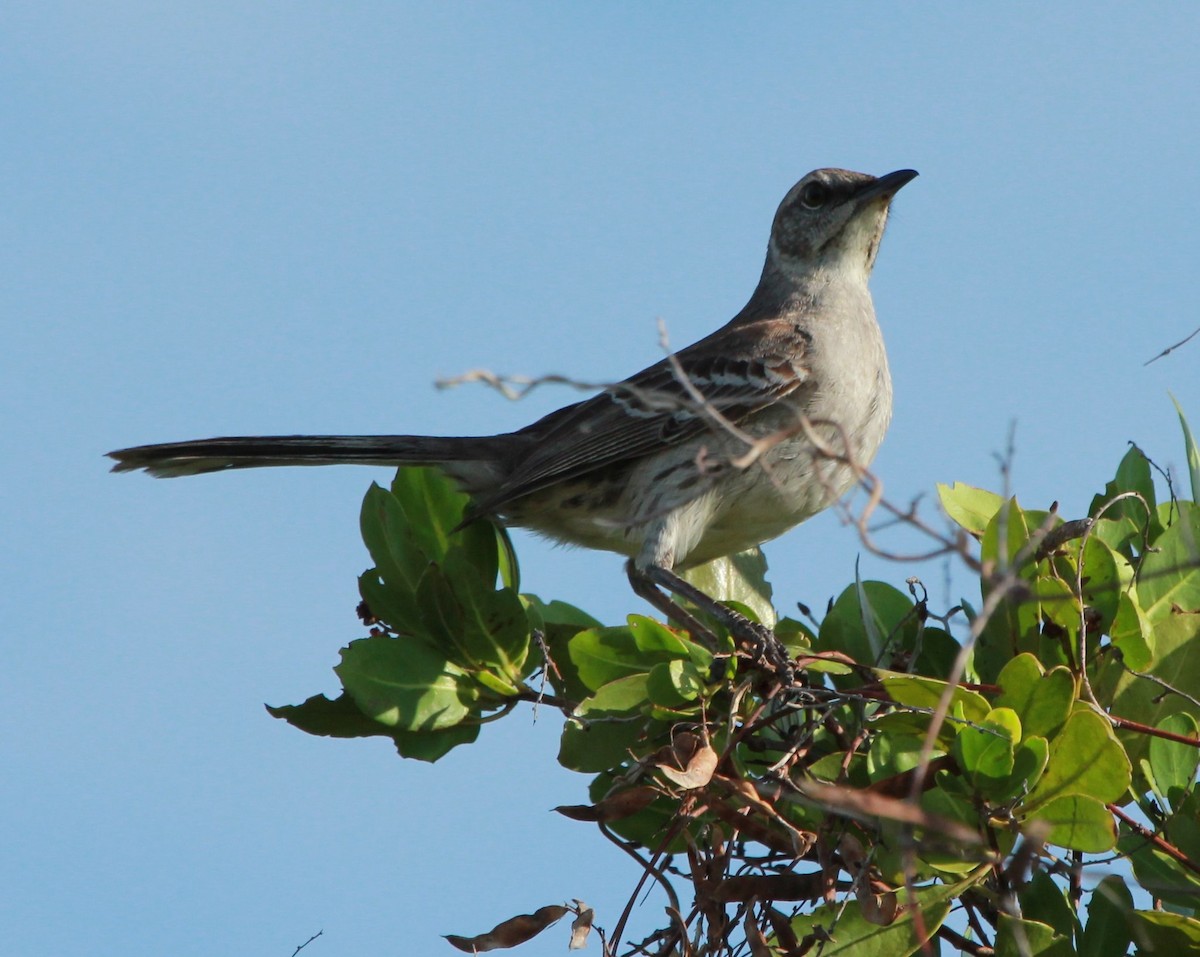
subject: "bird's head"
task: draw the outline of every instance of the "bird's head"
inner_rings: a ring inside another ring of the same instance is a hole
[[[878,177],[842,169],[819,169],[807,174],[789,192],[780,205],[773,222],[767,262],[786,277],[800,281],[819,273],[865,279],[871,272],[887,220],[890,204],[896,192],[919,174],[913,170],[900,170]]]

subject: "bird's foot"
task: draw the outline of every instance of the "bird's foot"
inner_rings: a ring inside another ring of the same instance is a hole
[[[795,663],[784,644],[779,640],[771,629],[730,609],[725,609],[728,615],[727,622],[731,633],[740,648],[757,666],[773,673],[779,677],[784,687],[790,687],[795,681]]]

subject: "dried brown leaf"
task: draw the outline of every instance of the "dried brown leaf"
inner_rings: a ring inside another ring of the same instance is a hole
[[[754,908],[749,906],[746,910],[743,926],[745,937],[750,949],[751,957],[773,957],[771,949],[768,945],[765,937],[754,916]]]
[[[658,795],[659,791],[648,786],[637,786],[610,794],[594,805],[559,806],[553,810],[573,820],[589,822],[608,822],[622,819],[637,813],[650,804]]]
[[[897,893],[889,889],[884,889],[882,893],[876,893],[867,881],[859,880],[856,885],[856,897],[860,906],[860,910],[865,920],[878,926],[888,926],[895,920],[898,909]]]
[[[799,957],[800,953],[798,940],[790,919],[775,907],[766,907],[766,915],[771,925],[778,949],[783,957]]]
[[[711,888],[710,895],[712,899],[722,903],[745,902],[755,898],[762,900],[818,900],[823,892],[823,883],[820,874],[815,872],[800,874],[787,872],[778,874],[760,875],[740,875],[717,882]]]
[[[707,743],[694,752],[682,771],[668,763],[659,763],[659,769],[665,776],[679,787],[685,789],[693,789],[703,787],[711,781],[719,760],[718,753]]]
[[[487,933],[469,938],[456,935],[444,935],[446,940],[454,947],[467,953],[476,953],[513,947],[528,941],[556,922],[568,912],[568,908],[561,905],[549,905],[540,908],[532,914],[518,915],[499,924]]]
[[[571,936],[569,944],[569,950],[576,950],[584,948],[592,927],[594,919],[594,910],[588,907],[582,901],[574,900],[577,915],[571,926]]]

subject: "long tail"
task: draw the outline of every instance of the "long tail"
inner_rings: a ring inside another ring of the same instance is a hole
[[[283,466],[349,464],[378,465],[476,463],[483,472],[495,467],[497,442],[491,437],[363,436],[265,436],[261,437],[226,437],[133,447],[106,453],[117,462],[111,471],[120,472],[143,469],[155,477],[177,477],[231,469]],[[475,471],[468,466],[463,472]]]

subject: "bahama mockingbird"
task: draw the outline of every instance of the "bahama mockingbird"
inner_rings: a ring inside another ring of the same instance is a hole
[[[868,286],[892,199],[918,173],[903,169],[881,177],[837,169],[811,171],[788,192],[774,217],[763,275],[745,307],[727,324],[694,344],[582,402],[565,407],[516,432],[484,437],[382,436],[299,436],[218,438],[129,448],[110,453],[117,471],[143,469],[158,477],[174,477],[227,469],[290,465],[436,465],[474,497],[473,515],[489,515],[561,542],[625,554],[634,590],[673,619],[694,627],[698,624],[658,588],[700,604],[747,637],[746,620],[713,602],[675,573],[770,540],[831,504],[852,484],[877,451],[892,414],[892,390],[885,350]]]

